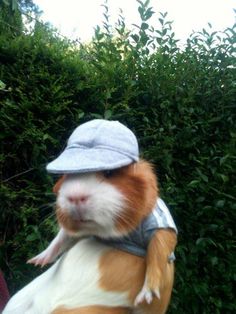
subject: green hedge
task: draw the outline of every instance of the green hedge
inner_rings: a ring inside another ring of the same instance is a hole
[[[141,22],[132,33],[127,30],[122,15],[114,26],[110,25],[108,8],[105,4],[104,25],[96,28],[94,38],[89,45],[79,45],[61,39],[51,28],[37,23],[31,33],[13,36],[11,40],[2,32],[0,36],[0,65],[1,145],[0,161],[1,169],[1,219],[0,223],[1,241],[0,261],[11,291],[15,291],[41,272],[32,266],[25,264],[26,260],[44,248],[57,230],[53,208],[54,196],[51,191],[54,178],[46,174],[45,164],[59,154],[72,130],[78,125],[93,118],[118,119],[132,129],[138,137],[143,157],[155,163],[161,187],[161,194],[171,209],[179,230],[179,242],[176,252],[176,280],[169,313],[235,313],[236,308],[233,291],[233,284],[235,280],[235,242],[233,235],[236,208],[234,191],[235,173],[235,98],[236,94],[234,49],[235,41],[235,27],[229,28],[223,33],[212,32],[210,25],[201,32],[192,34],[184,46],[179,45],[166,14],[160,14],[158,29],[148,24],[153,12],[147,1],[143,3],[138,0]]]

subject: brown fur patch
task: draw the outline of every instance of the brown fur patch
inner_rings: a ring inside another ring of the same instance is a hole
[[[66,177],[66,175],[64,175],[58,179],[53,188],[53,192],[56,194],[58,194],[60,188]]]
[[[79,228],[78,223],[79,222],[77,222],[71,218],[70,214],[67,212],[58,207],[56,211],[56,214],[58,222],[62,225],[64,229],[66,229],[69,233],[73,232],[77,232]]]
[[[136,297],[143,285],[145,276],[146,266],[145,259],[137,256],[117,250],[109,250],[102,258],[100,262],[100,271],[101,275],[100,284],[101,288],[107,291],[120,292],[127,292],[132,305]],[[138,308],[142,309],[142,313],[149,314],[163,314],[166,312],[170,299],[174,277],[174,263],[166,263],[165,271],[162,275],[161,299],[154,297],[153,301],[150,305],[144,302],[144,303],[138,306]],[[154,277],[157,274],[153,273]]]
[[[163,288],[164,290],[168,280],[168,269],[170,264],[168,260],[170,254],[174,251],[177,241],[176,232],[170,229],[160,229],[156,231],[156,232],[150,242],[148,248],[146,260],[147,266],[146,272],[147,284],[149,288],[153,291],[160,288],[160,293],[162,297]]]
[[[137,227],[141,222],[153,209],[155,205],[158,194],[157,179],[152,168],[151,164],[145,161],[141,161],[130,165],[117,170],[115,174],[105,180],[109,183],[114,185],[125,196],[127,205],[117,218],[116,225],[117,229],[121,232],[129,232]]]
[[[157,297],[155,297],[150,305],[146,303],[144,303],[139,306],[143,313],[148,314],[165,314],[167,310],[170,300],[173,286],[174,278],[174,263],[168,263],[165,273],[163,275],[163,286],[161,290],[161,297],[160,301]]]
[[[99,267],[101,276],[100,281],[100,287],[106,291],[128,292],[129,298],[132,304],[136,296],[143,284],[145,276],[145,259],[116,249],[110,250],[102,256]]]

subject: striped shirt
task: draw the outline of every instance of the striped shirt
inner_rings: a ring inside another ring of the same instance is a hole
[[[103,242],[113,247],[127,252],[142,257],[146,256],[147,248],[150,241],[155,232],[159,229],[163,229],[170,228],[174,230],[177,234],[177,228],[171,215],[166,205],[162,199],[158,198],[156,204],[156,205],[151,214],[148,215],[141,223],[138,227],[127,235],[123,237],[119,238],[105,239],[98,239]],[[169,257],[169,261],[173,261],[175,258],[173,252]]]

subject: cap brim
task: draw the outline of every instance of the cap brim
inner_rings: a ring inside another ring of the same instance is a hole
[[[62,152],[60,156],[48,164],[46,168],[48,172],[58,174],[75,173],[96,172],[94,171],[110,170],[122,167],[130,164],[138,160],[136,160],[130,157],[115,151],[105,149],[87,148],[89,149],[70,148]]]

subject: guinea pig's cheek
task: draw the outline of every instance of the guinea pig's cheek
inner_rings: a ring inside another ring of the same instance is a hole
[[[60,208],[62,210],[67,210],[69,205],[69,204],[68,200],[64,194],[65,193],[59,193],[57,199],[56,204],[57,208]]]

